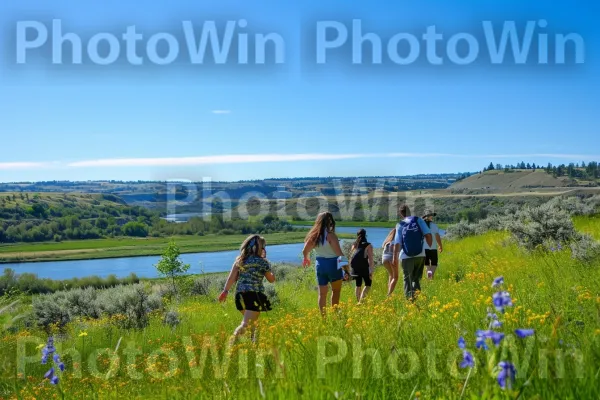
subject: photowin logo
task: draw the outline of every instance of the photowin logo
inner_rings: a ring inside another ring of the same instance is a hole
[[[342,53],[343,61],[353,64],[394,64],[404,66],[423,61],[432,65],[443,65],[449,62],[458,65],[470,65],[480,60],[494,64],[512,63],[521,64],[564,64],[568,63],[583,64],[585,60],[585,44],[581,35],[574,33],[564,34],[560,33],[550,34],[546,29],[549,25],[546,20],[528,21],[523,24],[518,24],[514,21],[506,21],[500,24],[495,24],[490,21],[483,21],[478,29],[472,32],[459,32],[448,36],[440,33],[435,25],[429,26],[421,33],[399,32],[387,38],[364,28],[362,20],[354,19],[350,25],[337,21],[321,21],[316,24],[316,64],[326,64],[331,53]],[[573,54],[569,62],[567,54]],[[368,50],[371,57],[364,56]]]
[[[285,43],[283,37],[276,33],[249,33],[247,20],[227,21],[220,30],[215,21],[205,21],[200,28],[189,21],[182,21],[178,30],[171,32],[159,32],[146,36],[140,33],[135,25],[126,27],[120,32],[97,32],[87,39],[82,35],[64,29],[62,20],[56,19],[48,25],[39,21],[19,21],[16,25],[16,64],[27,64],[32,57],[50,49],[52,65],[74,65],[89,64],[108,66],[119,62],[137,66],[152,64],[163,66],[181,62],[194,65],[211,63],[216,64],[283,64],[285,60]]]
[[[82,35],[68,29],[61,19],[56,19],[48,23],[35,20],[16,22],[14,59],[17,65],[24,65],[37,58],[50,65],[87,65],[110,66],[115,64],[136,66],[151,65],[165,66],[174,64],[201,65],[281,65],[287,63],[286,50],[304,50],[301,63],[313,65],[385,65],[404,66],[428,64],[433,65],[512,64],[547,65],[584,64],[586,47],[583,37],[576,33],[555,33],[547,20],[484,22],[477,23],[471,31],[444,33],[435,25],[425,26],[421,32],[409,32],[396,29],[394,34],[385,36],[377,32],[376,25],[368,29],[361,19],[355,19],[348,23],[332,20],[314,22],[304,27],[299,38],[303,45],[287,42],[284,34],[270,31],[260,32],[245,19],[222,21],[181,21],[172,31],[143,34],[135,24],[116,31]]]

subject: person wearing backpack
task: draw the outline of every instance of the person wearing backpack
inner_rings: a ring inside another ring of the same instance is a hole
[[[367,241],[366,232],[364,229],[360,229],[357,233],[357,238],[352,246],[351,251],[352,256],[350,262],[351,270],[351,274],[356,283],[356,287],[355,292],[357,300],[360,303],[366,296],[372,285],[372,278],[374,270],[373,251],[372,245]],[[363,279],[365,284],[364,290],[362,287]]]
[[[420,282],[424,269],[425,252],[424,243],[426,242],[428,246],[432,246],[432,236],[429,228],[423,219],[416,216],[412,216],[408,205],[403,205],[400,209],[400,214],[403,219],[396,226],[396,235],[394,241],[394,257],[393,262],[397,267],[400,259],[402,267],[404,282],[404,288],[405,296],[409,299],[414,299],[416,292],[421,290]]]

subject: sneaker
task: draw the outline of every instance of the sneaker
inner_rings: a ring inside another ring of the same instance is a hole
[[[429,280],[430,278],[430,281],[433,277],[433,272],[431,271],[427,271],[427,276]]]

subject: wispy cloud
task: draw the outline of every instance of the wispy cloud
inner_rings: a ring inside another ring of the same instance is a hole
[[[70,167],[140,167],[163,166],[186,166],[203,165],[257,163],[274,162],[307,161],[330,160],[335,160],[357,158],[368,158],[367,154],[246,154],[242,155],[225,155],[190,157],[168,158],[141,158],[119,159],[105,159],[74,162],[67,165]]]
[[[239,154],[190,157],[150,158],[133,158],[88,160],[69,163],[68,167],[172,167],[207,165],[287,162],[340,160],[347,159],[390,158],[478,158],[494,161],[504,159],[521,159],[526,160],[537,157],[554,158],[552,159],[563,158],[571,161],[600,159],[600,156],[595,156],[576,154],[467,154],[438,153],[348,153],[344,154],[322,153],[276,154]]]
[[[231,110],[212,110],[211,112],[214,114],[230,114],[231,112]]]
[[[0,162],[0,170],[8,170],[25,169],[46,168],[52,165],[52,163],[38,162]]]
[[[45,168],[128,167],[179,167],[208,165],[267,163],[301,162],[320,161],[331,161],[349,159],[400,158],[460,158],[483,159],[487,161],[499,162],[503,160],[520,161],[529,161],[535,158],[543,158],[547,160],[558,159],[564,159],[570,162],[600,160],[600,155],[541,153],[517,154],[461,154],[445,153],[391,152],[389,153],[346,153],[342,154],[328,153],[264,154],[237,154],[188,157],[144,158],[115,158],[88,160],[67,163],[58,161],[50,162],[0,162],[0,170],[36,169]]]

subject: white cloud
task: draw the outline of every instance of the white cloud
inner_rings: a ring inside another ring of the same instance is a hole
[[[483,159],[494,162],[500,162],[504,159],[529,161],[533,158],[558,159],[565,159],[572,163],[583,160],[600,160],[600,155],[564,154],[473,154],[427,153],[409,152],[405,153],[395,152],[393,153],[347,153],[343,154],[323,153],[269,154],[237,154],[188,157],[144,158],[132,158],[84,160],[76,162],[0,162],[0,170],[8,170],[46,168],[122,167],[182,167],[204,165],[268,163],[327,161],[350,159],[396,158],[460,158]]]
[[[192,157],[164,158],[142,158],[120,159],[105,159],[74,162],[67,165],[70,167],[141,167],[164,166],[186,166],[203,165],[226,164],[277,162],[304,161],[331,160],[335,160],[355,158],[366,158],[370,155],[360,154],[243,154],[241,155],[223,155]]]
[[[231,110],[212,110],[211,112],[214,114],[230,114],[231,112]]]
[[[279,162],[318,161],[353,159],[382,158],[475,158],[480,158],[492,160],[509,159],[530,159],[535,157],[558,158],[564,158],[574,162],[579,160],[600,159],[600,156],[591,156],[571,154],[500,154],[496,155],[490,154],[468,154],[464,155],[447,153],[351,153],[343,154],[302,153],[298,154],[242,154],[202,156],[194,157],[148,158],[134,158],[89,160],[69,163],[67,167],[174,167],[204,165],[237,164]]]

